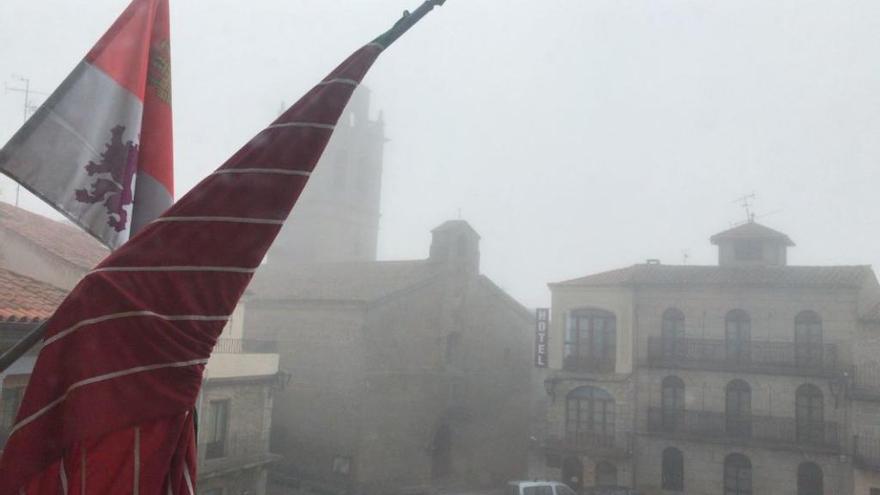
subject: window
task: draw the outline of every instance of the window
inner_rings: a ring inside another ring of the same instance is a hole
[[[677,376],[668,376],[662,381],[661,403],[661,416],[662,426],[664,431],[674,431],[680,427],[684,418],[685,400],[685,386],[683,381]]]
[[[662,454],[662,489],[674,491],[684,491],[684,462],[682,453],[678,448],[670,447],[664,450]]]
[[[731,454],[725,459],[723,476],[724,484],[724,495],[752,495],[752,468],[749,459],[743,455],[739,454]]]
[[[737,260],[746,261],[757,261],[763,259],[763,247],[760,241],[745,240],[747,241],[739,241],[734,244],[734,252]]]
[[[586,370],[606,372],[613,372],[616,358],[616,320],[612,313],[600,310],[581,310],[572,312],[568,322],[564,346],[564,368],[571,370]]]
[[[346,456],[337,456],[333,458],[332,467],[332,473],[339,474],[345,476],[349,476],[351,469],[351,458]]]
[[[798,442],[814,444],[821,444],[824,440],[824,398],[820,389],[816,386],[812,384],[805,384],[798,387],[796,394],[796,434]]]
[[[730,381],[726,388],[725,399],[725,420],[726,431],[728,435],[740,437],[747,437],[751,435],[751,393],[750,386],[744,380],[736,380]]]
[[[803,367],[821,367],[823,363],[823,338],[822,321],[818,314],[812,311],[804,311],[795,316],[795,357],[797,365]]]
[[[600,487],[609,486],[617,486],[617,469],[615,465],[606,461],[597,462],[596,469],[596,486]]]
[[[824,495],[824,482],[822,470],[819,466],[811,462],[806,462],[799,465],[798,470],[797,495]]]
[[[685,354],[685,318],[683,313],[679,309],[671,308],[665,311],[662,318],[661,336],[663,355],[664,358],[683,358]]]
[[[566,433],[568,440],[580,445],[589,445],[612,446],[614,437],[615,417],[615,402],[612,396],[605,390],[590,386],[583,386],[572,391],[567,395],[566,406]]]
[[[228,430],[229,412],[229,400],[221,400],[217,401],[209,401],[205,424],[205,432],[206,438],[205,453],[206,459],[212,459],[224,457],[226,454],[226,442]]]
[[[736,309],[727,313],[725,320],[725,350],[728,361],[741,362],[748,362],[751,357],[751,347],[750,343],[751,333],[751,324],[749,315],[744,310]]]

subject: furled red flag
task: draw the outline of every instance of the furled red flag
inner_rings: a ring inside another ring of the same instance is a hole
[[[134,0],[54,93],[0,151],[0,170],[43,199],[109,247],[117,247],[173,203],[173,188],[171,94],[168,0]]]
[[[219,334],[307,181],[353,91],[381,51],[416,20],[401,22],[385,35],[359,49],[312,90],[158,218],[84,277],[49,321],[45,339],[0,463],[0,495],[115,494],[194,494],[196,453],[192,413],[205,365]],[[409,17],[417,19],[443,0],[430,0]]]

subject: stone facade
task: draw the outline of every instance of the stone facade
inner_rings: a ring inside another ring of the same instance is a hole
[[[382,115],[375,120],[370,118],[369,90],[361,85],[354,93],[306,187],[268,255],[269,262],[277,266],[306,263],[350,261],[371,261],[376,259],[379,224],[382,169],[385,139]]]
[[[246,327],[260,339],[277,340],[283,369],[293,377],[287,390],[276,398],[273,419],[273,450],[284,455],[286,466],[282,475],[322,486],[325,490],[388,493],[436,484],[494,485],[524,473],[528,438],[529,385],[534,318],[479,271],[479,236],[465,221],[451,221],[434,230],[431,255],[427,260],[307,265],[259,272],[253,284]]]
[[[871,495],[880,471],[878,353],[880,326],[875,325],[878,284],[871,267],[786,267],[790,238],[753,222],[711,238],[719,247],[720,266],[666,266],[653,262],[551,285],[550,369],[546,384],[550,394],[545,437],[540,445],[547,463],[536,473],[586,486],[614,483],[647,493],[811,495],[815,493]],[[724,492],[726,465],[728,489],[740,482],[740,491]],[[750,464],[750,469],[735,471],[740,459]],[[611,333],[600,329],[613,324]]]

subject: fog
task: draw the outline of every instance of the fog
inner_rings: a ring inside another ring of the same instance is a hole
[[[708,237],[746,218],[735,198],[755,192],[758,221],[789,234],[798,246],[791,251],[790,264],[868,264],[878,262],[880,211],[876,206],[876,164],[880,155],[880,66],[877,62],[880,6],[877,2],[621,0],[572,1],[449,0],[385,53],[364,82],[373,91],[373,111],[384,111],[387,137],[379,252],[382,259],[425,258],[430,239],[428,230],[447,219],[463,217],[481,234],[482,271],[529,308],[550,303],[546,283],[658,258],[667,263],[705,264],[716,262]],[[354,49],[387,29],[414,0],[218,0],[209,2],[171,1],[177,197],[187,190],[278,114],[283,102],[292,103]],[[4,0],[0,5],[0,79],[15,87],[14,73],[29,77],[33,89],[51,93],[127,4],[129,0]],[[0,141],[5,142],[21,124],[22,93],[0,93]],[[49,211],[38,200],[26,195],[21,205],[44,213]],[[16,188],[4,178],[1,199],[12,202]]]

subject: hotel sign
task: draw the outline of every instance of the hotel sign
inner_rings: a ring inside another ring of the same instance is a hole
[[[548,366],[547,362],[548,356],[548,349],[547,345],[548,341],[549,308],[538,308],[536,311],[536,326],[535,349],[535,367],[544,368]]]

